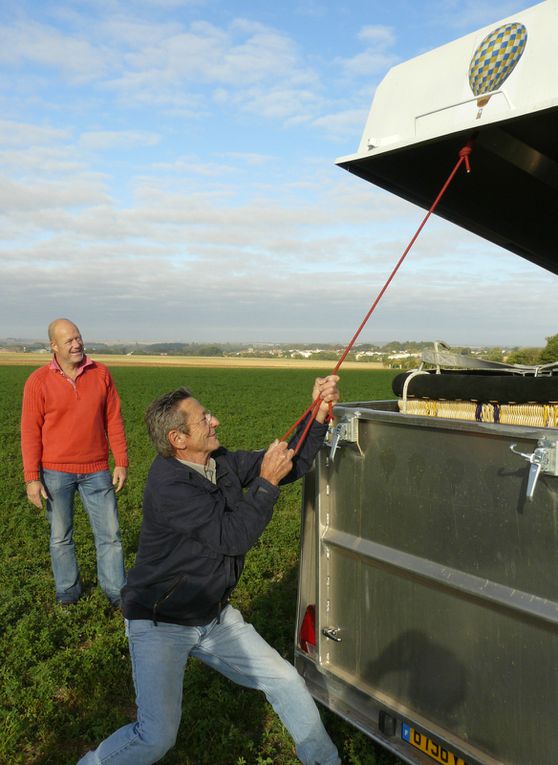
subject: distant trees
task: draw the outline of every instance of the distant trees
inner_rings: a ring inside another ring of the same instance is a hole
[[[531,365],[546,364],[558,361],[558,334],[546,337],[546,345],[543,349],[531,347],[518,348],[513,351],[507,356],[506,361],[511,364],[520,364]]]
[[[547,343],[545,348],[542,351],[540,355],[540,363],[549,363],[553,362],[558,361],[558,334],[554,335],[546,338]]]
[[[503,354],[500,348],[491,348],[487,352],[480,354],[479,358],[490,361],[501,362],[503,361]]]
[[[235,356],[255,358],[278,358],[287,357],[325,361],[337,361],[345,349],[343,345],[329,343],[322,344],[310,343],[296,344],[276,343],[203,343],[189,342],[135,343],[111,343],[93,342],[87,344],[86,352],[96,355],[111,354],[175,356],[224,357]],[[372,362],[405,369],[417,366],[420,362],[420,356],[425,349],[432,348],[432,341],[391,341],[383,344],[365,343],[356,344],[347,356],[347,361]],[[506,351],[499,347],[468,347],[452,346],[451,352],[475,356],[480,359],[532,366],[558,362],[558,333],[546,338],[545,348],[527,347],[516,347]],[[47,344],[37,341],[27,342],[12,338],[4,340],[0,339],[0,350],[18,352],[49,352]]]
[[[159,343],[144,345],[138,348],[136,352],[139,354],[155,355],[160,354],[174,356],[203,356],[201,357],[216,356],[220,357],[224,355],[222,347],[215,344],[204,344],[171,342],[173,343]]]
[[[314,360],[316,359],[321,360],[337,360],[339,356],[338,352],[332,351],[327,351],[323,350],[319,351],[313,353],[311,358]]]
[[[529,347],[524,347],[513,350],[506,358],[507,363],[512,364],[535,365],[539,363],[541,352],[541,348]]]

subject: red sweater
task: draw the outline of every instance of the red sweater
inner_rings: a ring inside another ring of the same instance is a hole
[[[36,480],[40,478],[40,468],[76,473],[91,473],[108,469],[108,448],[109,444],[117,466],[128,467],[127,450],[119,397],[107,367],[84,357],[78,376],[74,382],[64,375],[55,361],[33,372],[24,386],[21,426],[21,442],[25,481]]]

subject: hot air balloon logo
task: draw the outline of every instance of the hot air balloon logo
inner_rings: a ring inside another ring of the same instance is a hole
[[[469,68],[469,84],[474,95],[478,96],[477,103],[479,108],[477,119],[481,116],[483,107],[488,103],[491,94],[500,87],[514,69],[522,55],[527,41],[527,30],[523,24],[515,22],[497,28],[487,35],[481,42],[473,54]]]

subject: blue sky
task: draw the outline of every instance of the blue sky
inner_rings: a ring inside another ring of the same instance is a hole
[[[1,230],[0,337],[43,337],[50,319],[66,315],[78,323],[86,339],[151,341],[348,342],[425,213],[335,166],[336,158],[356,151],[376,86],[393,65],[529,6],[531,2],[459,0],[394,0],[387,2],[252,2],[237,0],[81,0],[20,2],[0,8],[0,162]],[[544,345],[544,337],[558,331],[551,309],[558,299],[557,277],[442,221],[433,219],[360,338],[373,343],[393,339],[442,339],[452,344],[497,344]]]

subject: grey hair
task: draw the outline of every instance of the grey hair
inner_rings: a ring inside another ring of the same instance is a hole
[[[173,455],[172,447],[168,439],[169,432],[175,429],[188,435],[188,430],[186,426],[184,413],[178,409],[180,402],[193,396],[191,392],[187,387],[182,387],[161,396],[151,403],[145,412],[145,421],[149,436],[157,451],[162,457],[169,457]]]

